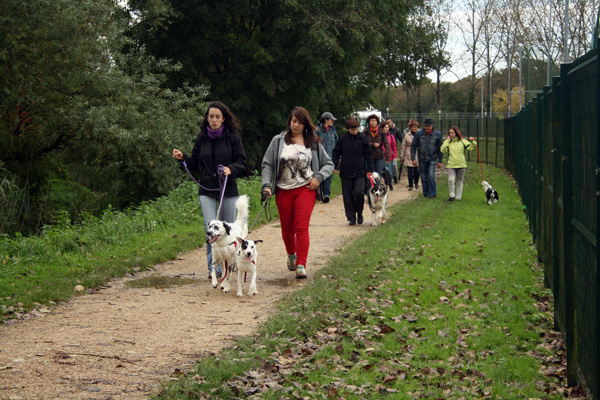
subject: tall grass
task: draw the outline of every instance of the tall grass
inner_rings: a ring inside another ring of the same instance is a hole
[[[145,269],[158,262],[173,258],[179,253],[202,245],[204,241],[204,229],[197,194],[197,186],[190,181],[175,189],[167,196],[142,204],[138,207],[121,212],[108,208],[99,218],[88,214],[80,224],[72,224],[67,211],[60,213],[55,225],[45,226],[39,236],[25,237],[17,234],[15,238],[0,234],[0,305],[4,305],[4,310],[12,306],[18,305],[17,311],[27,311],[39,303],[46,304],[67,299],[72,295],[74,286],[80,283],[87,288],[98,287],[111,278],[121,276],[136,269]],[[260,210],[260,176],[238,180],[239,192],[250,196],[251,216]],[[14,314],[0,311],[0,321]]]

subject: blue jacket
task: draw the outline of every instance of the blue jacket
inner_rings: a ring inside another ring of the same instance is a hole
[[[421,128],[414,136],[411,146],[411,158],[414,162],[417,151],[418,151],[418,159],[419,163],[424,162],[436,161],[441,164],[443,157],[442,151],[441,153],[442,137],[441,132],[433,129],[429,135]]]
[[[328,132],[320,123],[316,130],[317,135],[321,139],[321,143],[325,150],[328,155],[331,159],[333,150],[338,140],[338,136],[334,125],[330,127]]]

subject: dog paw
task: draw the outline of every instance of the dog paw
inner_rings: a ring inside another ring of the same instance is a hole
[[[243,294],[240,292],[238,292],[236,296],[239,297],[243,297]]]

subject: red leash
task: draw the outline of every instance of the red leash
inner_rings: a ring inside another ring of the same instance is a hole
[[[482,177],[482,181],[486,180],[484,178],[484,176],[482,166],[482,165],[479,152],[477,144],[476,147],[478,158],[479,163]]]

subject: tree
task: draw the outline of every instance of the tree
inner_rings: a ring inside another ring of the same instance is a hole
[[[9,175],[14,193],[21,193],[21,203],[26,211],[13,226],[23,226],[23,221],[28,221],[31,231],[51,220],[54,207],[48,201],[53,179],[68,180],[74,187],[86,185],[96,191],[97,200],[124,206],[165,193],[177,182],[173,172],[176,167],[169,156],[168,143],[181,141],[180,137],[189,132],[188,125],[197,123],[205,90],[198,88],[183,88],[179,91],[164,90],[165,71],[175,71],[178,67],[134,51],[122,53],[127,43],[123,34],[126,21],[123,11],[110,0],[41,0],[33,2],[4,2],[0,8],[0,83],[3,95],[0,99],[0,111],[3,123],[0,128],[0,159]]]
[[[507,90],[497,89],[493,96],[493,108],[494,112],[499,113],[505,113],[509,104]],[[514,87],[512,88],[511,101],[510,103],[511,107],[511,113],[514,114],[519,111],[520,104],[523,104],[524,97],[519,100],[519,95],[525,88]]]
[[[385,60],[404,70],[404,63],[385,52],[387,40],[389,50],[397,44],[405,47],[406,23],[407,17],[419,6],[419,2],[403,2],[344,0],[293,1],[265,0],[250,3],[239,0],[222,1],[216,6],[207,1],[175,0],[156,0],[152,2],[133,0],[129,3],[132,12],[136,17],[130,34],[155,56],[174,60],[182,65],[181,72],[170,76],[170,86],[175,89],[187,82],[194,85],[203,84],[210,88],[212,98],[225,102],[242,121],[245,136],[253,139],[244,141],[250,165],[257,168],[270,138],[284,128],[289,111],[296,105],[304,105],[315,119],[326,109],[338,116],[348,116],[356,106],[366,105],[371,89],[387,82],[395,82],[394,75],[381,68]]]

